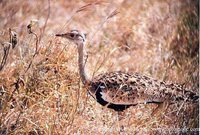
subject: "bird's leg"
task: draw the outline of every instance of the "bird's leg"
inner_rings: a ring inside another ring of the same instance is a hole
[[[122,120],[124,119],[124,114],[126,114],[122,111],[118,111],[118,119],[120,130],[120,134],[124,132],[124,128]]]

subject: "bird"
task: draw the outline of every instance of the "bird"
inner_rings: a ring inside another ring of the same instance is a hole
[[[138,105],[139,104],[147,104],[152,103],[159,104],[165,102],[165,101],[176,102],[181,100],[194,102],[198,101],[199,96],[191,90],[184,88],[182,85],[158,80],[148,76],[137,73],[129,73],[121,71],[116,71],[104,73],[98,75],[90,79],[85,68],[84,51],[86,43],[86,34],[78,30],[72,30],[68,32],[61,34],[57,34],[54,36],[65,38],[72,42],[76,44],[78,52],[78,60],[79,72],[80,78],[83,84],[88,90],[89,94],[100,104],[116,111],[120,114],[129,107]]]

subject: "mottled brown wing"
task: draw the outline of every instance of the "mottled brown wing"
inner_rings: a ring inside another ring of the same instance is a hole
[[[117,104],[130,105],[137,104],[141,103],[152,102],[154,97],[155,102],[160,102],[160,97],[155,95],[151,95],[149,88],[147,88],[145,83],[143,82],[142,84],[142,78],[138,76],[136,75],[138,74],[132,75],[120,72],[113,72],[108,74],[100,75],[98,76],[95,81],[97,82],[101,90],[100,94],[102,99],[110,103]],[[150,84],[148,85],[152,85],[154,84]],[[149,87],[152,88],[152,87],[153,86]]]
[[[198,99],[198,95],[197,95],[193,92],[186,89],[177,84],[163,82],[143,75],[137,74],[131,74],[120,72],[110,72],[112,73],[103,74],[96,77],[94,81],[97,85],[95,86],[101,89],[100,90],[101,98],[107,102],[115,104],[120,104],[129,105],[142,103],[157,102],[163,102],[166,100],[170,101],[185,100],[190,101],[188,100],[195,101]]]

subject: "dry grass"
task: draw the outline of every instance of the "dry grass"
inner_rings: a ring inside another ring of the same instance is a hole
[[[63,39],[54,38],[55,33],[62,33],[72,29],[78,29],[88,33],[88,39],[87,50],[89,58],[87,64],[88,71],[91,76],[104,72],[120,70],[131,72],[139,72],[162,80],[176,82],[182,84],[198,93],[199,83],[199,60],[198,9],[198,0],[136,0],[132,1],[126,0],[107,1],[99,0],[70,1],[60,0],[29,1],[19,0],[15,1],[9,0],[0,0],[0,44],[0,59],[1,63],[0,68],[0,134],[28,134],[32,135],[39,134],[118,134],[119,129],[118,125],[116,112],[105,108],[96,103],[87,93],[83,88],[79,78],[77,67],[77,54],[75,46]],[[152,115],[153,110],[158,106],[154,105],[140,105],[129,108],[126,112],[126,118],[124,119],[126,134],[183,134],[181,133],[194,134],[199,132],[194,132],[199,126],[199,109],[197,104],[181,102],[176,104],[170,105],[167,109],[161,108],[156,114]],[[10,39],[9,32],[9,28],[17,33],[17,45],[12,49],[13,44],[9,44]],[[35,18],[39,22],[34,22]]]

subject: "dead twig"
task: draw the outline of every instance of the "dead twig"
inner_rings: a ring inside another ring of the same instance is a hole
[[[6,63],[9,52],[11,44],[12,43],[6,42],[5,42],[2,44],[3,46],[4,51],[3,49],[4,53],[3,56],[0,66],[0,72],[2,70]]]
[[[44,34],[47,24],[48,21],[50,16],[51,11],[51,7],[50,3],[51,5],[50,0],[48,0],[48,11],[47,15],[44,26],[41,31],[40,38],[39,37],[39,42],[40,42]]]
[[[121,12],[116,11],[118,10],[116,9],[113,11],[107,16],[106,17],[99,25],[99,27],[98,27],[93,35],[94,36],[90,39],[95,39],[93,38],[97,35],[96,34],[103,26],[109,19],[115,16]]]
[[[0,65],[0,72],[2,70],[6,63],[10,49],[11,45],[13,49],[14,49],[17,44],[17,36],[16,32],[12,31],[10,27],[9,29],[9,35],[10,37],[9,42],[6,42],[2,43],[4,51],[3,57]]]
[[[25,73],[29,70],[33,62],[34,57],[39,53],[38,45],[39,41],[39,39],[36,33],[33,32],[32,29],[33,22],[31,22],[27,27],[28,32],[29,34],[33,34],[36,38],[35,48],[35,52],[30,63],[29,64],[26,70],[25,69]]]

